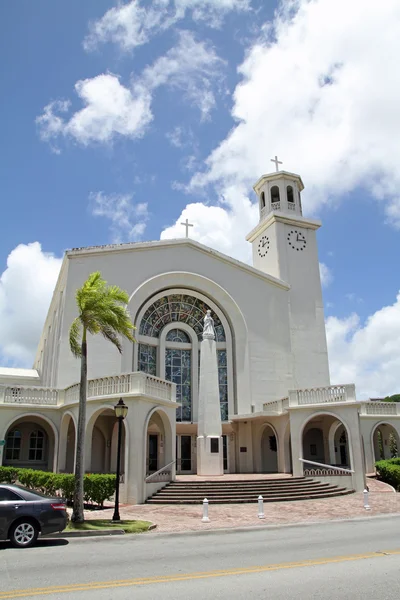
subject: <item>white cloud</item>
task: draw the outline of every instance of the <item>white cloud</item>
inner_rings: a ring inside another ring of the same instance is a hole
[[[43,114],[36,119],[42,140],[48,141],[61,135],[71,137],[80,143],[86,145],[92,142],[110,142],[117,135],[122,135],[133,138],[143,135],[146,125],[153,119],[150,107],[151,101],[151,94],[139,84],[130,90],[123,86],[116,75],[107,72],[94,78],[78,81],[75,86],[76,93],[81,99],[85,106],[74,114],[69,120],[65,120],[56,112],[66,112],[71,103],[56,101],[46,106]]]
[[[138,203],[136,204],[132,202],[133,194],[106,194],[103,192],[90,193],[89,199],[93,216],[98,216],[107,218],[111,223],[110,229],[113,243],[119,243],[139,240],[144,233],[149,216],[147,203]]]
[[[328,346],[332,383],[355,383],[359,399],[384,396],[400,392],[400,353],[399,349],[400,329],[400,292],[393,305],[384,307],[374,313],[362,324],[358,315],[354,313],[346,318],[328,317],[326,322]]]
[[[153,117],[151,109],[152,97],[157,88],[164,86],[181,91],[183,96],[193,105],[198,107],[201,113],[202,119],[206,119],[215,104],[213,88],[216,79],[221,82],[222,78],[221,71],[224,63],[217,55],[214,48],[206,41],[197,41],[192,33],[182,30],[178,35],[178,44],[144,70],[142,75],[133,80],[130,88],[124,86],[116,75],[109,73],[101,74],[91,79],[80,80],[75,85],[75,91],[84,104],[83,109],[76,111],[68,120],[64,115],[72,104],[67,101],[53,101],[44,108],[44,112],[36,119],[41,139],[53,144],[52,148],[59,152],[52,142],[61,136],[68,137],[84,145],[92,143],[110,143],[117,136],[123,136],[134,139],[142,136]]]
[[[21,243],[8,255],[6,268],[0,277],[0,353],[7,366],[20,366],[31,367],[37,346],[59,272],[62,260],[52,254],[43,252],[39,241],[25,245]]]
[[[89,32],[84,41],[84,48],[88,51],[94,50],[99,44],[109,42],[117,44],[122,51],[130,51],[135,48],[148,43],[151,37],[168,29],[189,14],[194,21],[201,21],[212,27],[220,27],[225,16],[232,11],[245,11],[250,9],[250,0],[153,0],[150,6],[145,6],[138,0],[119,5],[110,9],[98,20],[90,24]]]
[[[397,64],[400,51],[400,3],[396,0],[378,3],[373,0],[284,0],[273,24],[265,24],[259,39],[249,51],[239,70],[241,81],[236,87],[232,112],[236,125],[207,159],[205,172],[196,174],[191,181],[191,190],[214,184],[221,191],[225,185],[245,185],[246,189],[263,173],[271,170],[269,158],[277,153],[284,162],[283,168],[300,173],[305,182],[304,204],[308,212],[316,212],[321,204],[336,201],[337,197],[360,186],[384,203],[387,220],[400,228],[400,164],[398,107],[400,103],[400,71]]]
[[[223,201],[217,206],[208,206],[200,202],[188,204],[174,224],[164,229],[161,234],[161,239],[178,238],[185,236],[185,228],[180,224],[187,219],[195,226],[189,230],[189,237],[215,249],[246,262],[251,262],[251,246],[245,239],[243,235],[243,229],[250,231],[254,227],[255,213],[259,210],[238,190],[229,190],[230,195],[234,200],[233,208],[224,205]]]
[[[319,267],[320,273],[321,283],[323,287],[327,287],[333,280],[333,275],[331,269],[324,263],[319,263]]]
[[[206,118],[215,104],[215,99],[212,87],[217,76],[221,76],[221,72],[224,61],[218,57],[213,47],[205,41],[197,41],[192,33],[188,31],[180,31],[178,35],[179,39],[178,44],[144,70],[141,78],[144,87],[152,91],[162,85],[167,85],[172,88],[181,90],[191,103],[195,105],[200,109],[202,118]]]

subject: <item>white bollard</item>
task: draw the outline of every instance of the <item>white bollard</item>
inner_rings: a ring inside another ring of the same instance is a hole
[[[263,506],[263,499],[262,495],[259,495],[258,500],[258,517],[259,519],[263,519],[265,518]]]
[[[202,522],[209,522],[210,520],[208,516],[208,509],[209,503],[207,498],[206,497],[203,501],[203,513]]]
[[[364,509],[367,510],[371,510],[371,508],[369,504],[369,492],[366,488],[363,493],[364,501]]]

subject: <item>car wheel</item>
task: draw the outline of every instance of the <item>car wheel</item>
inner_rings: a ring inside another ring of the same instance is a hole
[[[30,521],[21,521],[12,526],[10,533],[10,538],[11,544],[15,547],[20,548],[24,548],[32,546],[36,542],[38,535],[39,531],[37,526]]]

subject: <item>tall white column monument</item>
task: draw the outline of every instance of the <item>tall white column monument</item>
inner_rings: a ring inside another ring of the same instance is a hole
[[[200,368],[197,447],[197,474],[203,476],[223,475],[223,455],[222,432],[219,393],[218,366],[214,322],[209,309],[204,319],[203,339],[200,345]]]

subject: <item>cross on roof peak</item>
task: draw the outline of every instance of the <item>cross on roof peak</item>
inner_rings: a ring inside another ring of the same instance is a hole
[[[274,159],[269,159],[272,160],[270,161],[275,163],[276,171],[277,172],[279,172],[279,166],[277,165],[282,164],[283,164],[282,161],[279,161],[277,156],[276,155]]]
[[[193,227],[194,225],[189,223],[189,221],[187,218],[185,222],[181,222],[181,226],[182,224],[186,229],[186,236],[184,237],[188,238],[189,236],[189,227]]]

